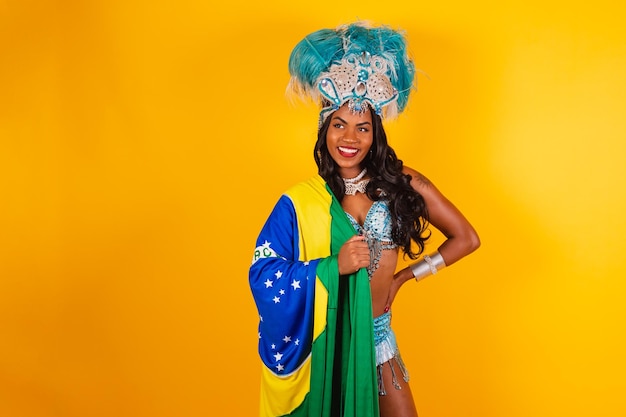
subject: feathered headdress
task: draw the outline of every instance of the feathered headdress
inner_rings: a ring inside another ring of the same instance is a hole
[[[322,29],[308,35],[293,48],[289,61],[289,70],[291,78],[288,88],[288,93],[311,98],[321,104],[320,123],[331,113],[346,103],[353,112],[364,112],[371,106],[376,113],[387,119],[392,119],[402,112],[406,106],[413,83],[415,71],[414,63],[407,55],[405,38],[402,33],[384,26],[370,27],[360,23],[354,23],[334,29]]]

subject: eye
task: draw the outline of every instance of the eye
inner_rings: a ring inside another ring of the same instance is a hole
[[[343,125],[339,123],[335,123],[334,125],[333,123],[333,127],[338,129],[343,128]]]
[[[369,132],[369,128],[365,127],[360,127],[359,130],[361,132]]]

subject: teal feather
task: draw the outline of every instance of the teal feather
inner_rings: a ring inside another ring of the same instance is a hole
[[[388,76],[392,84],[398,92],[397,106],[398,112],[403,111],[407,104],[412,89],[415,76],[415,65],[408,55],[406,41],[403,32],[394,30],[386,26],[370,27],[358,22],[332,29],[322,29],[308,35],[297,44],[292,51],[289,61],[289,71],[292,77],[290,88],[296,93],[308,95],[315,99],[319,98],[316,89],[319,76],[328,70],[333,63],[338,63],[345,56],[349,54],[359,54],[364,51],[383,57],[388,65]]]

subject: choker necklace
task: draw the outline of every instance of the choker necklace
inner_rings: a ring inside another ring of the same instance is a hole
[[[342,177],[345,187],[345,195],[355,195],[357,191],[362,192],[360,193],[365,193],[368,184],[371,179],[361,179],[366,175],[367,170],[365,167],[356,177],[348,179]]]

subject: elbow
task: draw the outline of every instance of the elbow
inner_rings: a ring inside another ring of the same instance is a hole
[[[471,253],[478,249],[480,247],[481,243],[480,239],[477,233],[473,230],[472,230],[467,239],[467,254]]]
[[[444,258],[445,264],[449,266],[459,260],[470,254],[479,248],[481,244],[478,234],[472,229],[466,233],[448,239],[439,249],[440,252]]]
[[[470,230],[465,231],[462,235],[458,236],[455,240],[457,244],[459,259],[464,257],[470,254],[475,251],[480,247],[481,243],[479,236],[473,228],[468,229]]]

